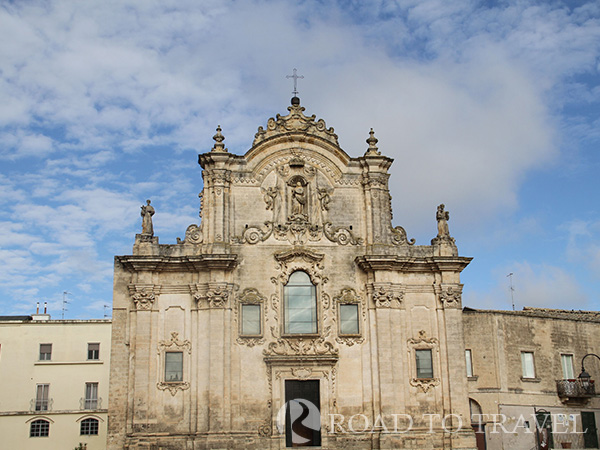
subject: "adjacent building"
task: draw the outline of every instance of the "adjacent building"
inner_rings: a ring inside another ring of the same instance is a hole
[[[111,324],[110,320],[51,320],[48,314],[37,314],[30,316],[0,316],[0,447],[8,449],[31,450],[72,450],[80,444],[87,444],[87,450],[100,450],[106,448],[108,386]]]
[[[595,383],[579,379],[582,362],[592,378],[600,376],[600,361],[596,354],[600,354],[600,313],[536,308],[525,308],[521,311],[489,311],[464,308],[463,321],[470,403],[479,449],[498,450],[504,449],[599,448],[598,431],[600,427],[600,398],[596,397]]]

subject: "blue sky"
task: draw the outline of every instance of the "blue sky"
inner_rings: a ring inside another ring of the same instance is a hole
[[[293,87],[286,77],[295,66],[305,78],[298,83],[303,106],[335,128],[342,146],[351,157],[363,155],[370,127],[374,127],[380,150],[393,159],[391,186],[395,225],[402,225],[418,244],[427,244],[436,233],[435,208],[442,201],[450,212],[450,228],[462,255],[475,257],[463,274],[465,305],[478,308],[511,309],[508,274],[512,272],[516,307],[530,306],[600,310],[600,3],[596,1],[493,1],[443,0],[295,2],[259,0],[237,1],[36,1],[0,2],[0,256],[5,265],[0,272],[0,315],[33,313],[36,301],[47,301],[53,318],[60,318],[64,291],[69,291],[66,318],[99,318],[111,303],[113,255],[131,253],[135,233],[141,231],[140,207],[148,197],[156,209],[154,226],[161,243],[175,243],[190,223],[197,223],[201,177],[196,154],[210,150],[215,127],[221,124],[229,152],[243,154],[250,146],[256,129],[277,113],[285,113]]]

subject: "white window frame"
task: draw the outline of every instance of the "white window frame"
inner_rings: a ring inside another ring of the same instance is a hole
[[[563,379],[575,379],[574,360],[574,356],[575,355],[571,354],[564,353],[560,355],[561,357],[561,366],[563,375]]]
[[[39,361],[50,361],[52,357],[52,343],[41,343],[39,346]],[[50,350],[42,352],[42,350]]]
[[[415,348],[415,356],[416,378],[419,379],[433,379],[434,377],[433,357],[433,353],[432,349],[428,348]],[[419,372],[425,369],[420,367],[419,362],[422,358],[419,358],[419,354],[429,354],[428,358],[431,372],[429,376],[421,376],[424,375]]]
[[[36,391],[35,408],[34,406],[35,411],[49,411],[49,388],[50,384],[46,383],[41,383],[36,385]]]
[[[472,377],[474,376],[473,367],[472,354],[472,350],[470,349],[466,349],[465,352],[466,372],[467,377]]]
[[[98,390],[99,382],[85,382],[84,405],[84,409],[88,410],[89,409],[98,409]]]
[[[530,351],[521,351],[522,376],[523,379],[536,379],[535,360],[534,352]]]

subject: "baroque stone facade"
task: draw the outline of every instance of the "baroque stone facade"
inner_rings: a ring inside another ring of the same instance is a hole
[[[176,244],[160,244],[151,231],[152,216],[143,210],[144,229],[136,238],[132,255],[115,257],[114,298],[108,449],[276,449],[289,447],[294,428],[292,409],[281,409],[297,388],[315,403],[322,426],[305,441],[324,448],[379,449],[475,449],[475,437],[469,425],[458,430],[458,422],[468,423],[470,417],[465,369],[460,273],[471,260],[460,256],[447,227],[448,215],[441,204],[438,214],[438,234],[429,245],[415,245],[402,227],[392,227],[388,173],[393,160],[380,154],[372,129],[364,157],[349,157],[339,145],[337,135],[320,119],[307,115],[295,96],[287,115],[269,119],[266,128],[259,127],[251,148],[241,157],[225,149],[223,131],[218,127],[213,150],[199,155],[203,181],[199,224],[191,224]],[[414,422],[408,431],[397,420],[410,416]],[[158,209],[153,220],[161,220]]]

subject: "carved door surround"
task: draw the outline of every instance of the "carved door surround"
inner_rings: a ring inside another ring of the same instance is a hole
[[[322,445],[325,449],[329,415],[336,412],[337,384],[337,356],[308,356],[300,357],[278,356],[266,356],[265,360],[269,390],[269,396],[267,402],[269,416],[259,428],[259,435],[264,436],[280,436],[283,440],[283,448],[285,448],[285,428],[280,425],[285,425],[285,380],[318,380],[320,385],[321,424],[323,441]]]

